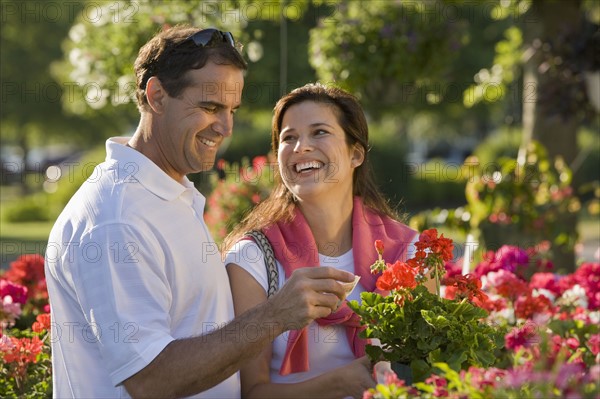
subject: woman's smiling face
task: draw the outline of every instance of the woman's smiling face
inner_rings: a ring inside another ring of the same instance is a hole
[[[358,147],[349,145],[345,133],[338,120],[335,105],[310,101],[305,101],[287,108],[283,116],[279,137],[278,154],[279,168],[284,184],[301,202],[313,198],[340,198],[345,195],[352,195],[353,173],[355,168],[361,164],[364,158]]]

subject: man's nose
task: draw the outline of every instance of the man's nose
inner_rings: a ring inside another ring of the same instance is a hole
[[[213,130],[217,133],[225,137],[228,137],[232,135],[233,125],[233,115],[229,113],[227,114],[223,113],[223,114],[218,116],[216,121],[213,124]]]

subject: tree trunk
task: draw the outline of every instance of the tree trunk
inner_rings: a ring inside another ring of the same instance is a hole
[[[557,43],[557,38],[563,38],[580,33],[582,25],[583,15],[580,0],[563,1],[533,0],[529,14],[523,24],[525,55],[523,98],[523,145],[519,154],[519,163],[525,164],[524,150],[532,139],[537,140],[546,147],[550,159],[554,160],[559,155],[570,166],[577,156],[577,133],[580,123],[576,115],[560,112],[560,101],[570,101],[561,94],[568,93],[574,83],[567,79],[558,79],[548,70],[554,66],[548,63],[548,50],[557,49],[561,43]],[[554,249],[554,261],[557,268],[569,272],[575,269],[574,251],[571,245],[561,245]],[[564,215],[563,229],[569,237],[576,239],[576,217],[573,213]]]

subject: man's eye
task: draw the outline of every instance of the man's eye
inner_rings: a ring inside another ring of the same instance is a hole
[[[211,106],[203,106],[202,109],[209,113],[216,113],[218,109],[217,107]]]

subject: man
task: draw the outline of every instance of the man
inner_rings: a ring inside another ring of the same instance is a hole
[[[201,30],[185,27],[176,27],[158,34],[142,47],[135,63],[140,124],[132,138],[114,138],[107,141],[107,158],[67,205],[51,232],[46,257],[46,273],[52,311],[54,397],[166,397],[195,395],[214,398],[240,397],[238,370],[243,362],[255,355],[276,336],[289,329],[302,327],[317,318],[329,315],[345,292],[338,281],[351,282],[354,276],[331,268],[311,268],[299,271],[271,300],[234,319],[230,287],[225,268],[203,221],[205,199],[187,179],[186,174],[211,169],[221,141],[232,134],[234,113],[240,105],[245,64],[230,33],[211,29]]]

